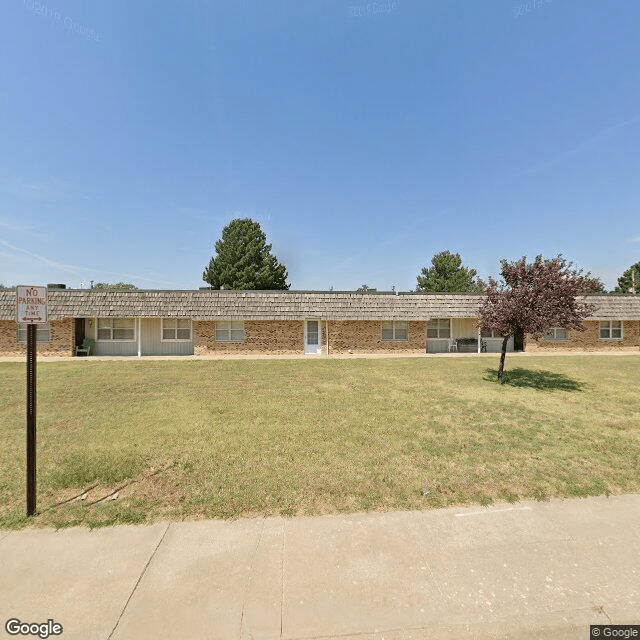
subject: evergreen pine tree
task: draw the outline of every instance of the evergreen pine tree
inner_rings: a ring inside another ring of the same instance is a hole
[[[640,293],[640,262],[638,262],[625,271],[619,279],[618,277],[618,285],[612,293]]]
[[[266,243],[266,236],[259,224],[248,218],[232,220],[222,231],[222,237],[215,244],[216,256],[212,257],[208,266],[203,273],[203,278],[213,289],[244,290],[287,290],[289,286],[286,281],[288,276],[286,269],[271,252],[272,245]]]
[[[462,266],[462,259],[458,253],[454,254],[447,250],[437,254],[431,259],[432,264],[431,268],[424,267],[417,279],[418,283],[416,290],[422,292],[480,292],[486,287],[485,283],[476,277],[477,271]]]

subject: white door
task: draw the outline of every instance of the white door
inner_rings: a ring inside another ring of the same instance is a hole
[[[304,352],[306,354],[321,354],[321,328],[319,320],[305,320]]]

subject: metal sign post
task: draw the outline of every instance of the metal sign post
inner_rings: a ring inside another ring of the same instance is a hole
[[[16,319],[18,323],[27,324],[26,418],[26,516],[33,516],[36,512],[36,396],[37,324],[47,323],[47,287],[31,286],[18,286],[16,294]]]
[[[26,390],[26,502],[27,506],[26,515],[33,516],[36,512],[36,352],[36,338],[37,328],[35,324],[27,324],[27,367]]]

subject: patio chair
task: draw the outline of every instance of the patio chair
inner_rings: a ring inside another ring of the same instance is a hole
[[[456,340],[451,338],[448,342],[448,352],[457,352],[457,342]]]
[[[92,347],[93,347],[95,340],[90,338],[85,338],[81,346],[76,346],[75,355],[77,356],[81,355],[90,356]]]

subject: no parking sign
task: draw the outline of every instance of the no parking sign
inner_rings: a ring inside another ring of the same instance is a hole
[[[26,401],[26,508],[27,516],[33,516],[36,512],[36,353],[36,324],[47,323],[47,288],[43,286],[23,286],[17,286],[16,295],[16,317],[17,323],[27,323],[27,368]]]
[[[16,314],[18,323],[39,324],[47,322],[47,288],[42,286],[18,286],[16,294]]]

